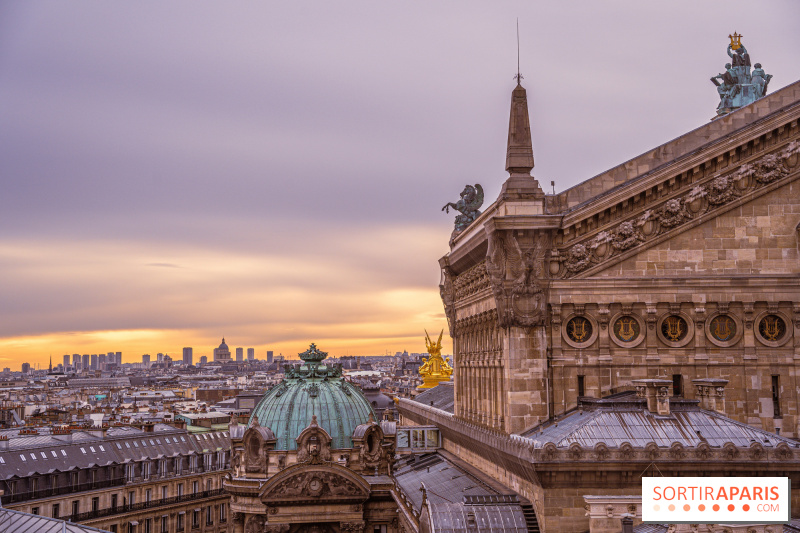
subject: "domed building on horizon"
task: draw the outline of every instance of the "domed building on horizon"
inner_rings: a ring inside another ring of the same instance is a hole
[[[218,347],[214,349],[214,361],[231,361],[231,354],[228,346],[225,342],[224,336],[221,343]]]

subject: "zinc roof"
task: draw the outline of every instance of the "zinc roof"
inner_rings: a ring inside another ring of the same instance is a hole
[[[417,510],[422,509],[423,497],[420,487],[424,484],[431,519],[435,531],[450,533],[465,533],[472,530],[491,532],[527,533],[527,526],[522,509],[516,496],[499,493],[438,453],[417,456],[417,461],[410,462],[398,469],[394,476],[398,484]]]
[[[56,435],[14,438],[8,440],[8,450],[0,450],[0,479],[4,479],[71,470],[77,468],[88,468],[135,461],[152,460],[167,456],[211,453],[230,448],[227,431],[208,432],[202,435],[190,435],[186,431],[172,428],[168,431],[146,432],[130,428],[130,431],[109,432],[104,438],[80,432],[72,433],[72,442],[67,442],[67,436]]]
[[[618,447],[626,441],[635,447],[642,447],[652,442],[661,447],[668,447],[677,441],[687,447],[694,447],[705,441],[711,447],[720,447],[729,442],[740,447],[748,447],[755,441],[766,447],[775,446],[783,442],[793,447],[799,446],[795,441],[733,420],[717,412],[700,409],[696,401],[672,399],[670,415],[659,415],[648,411],[645,400],[639,400],[627,394],[621,397],[590,401],[582,401],[580,407],[556,421],[551,421],[523,433],[540,447],[550,442],[559,447],[567,447],[575,442],[584,447],[592,447],[601,441],[610,447]]]
[[[66,522],[62,520],[10,510],[0,507],[0,531],[6,532],[23,533],[78,533],[101,532],[106,531],[88,526]]]

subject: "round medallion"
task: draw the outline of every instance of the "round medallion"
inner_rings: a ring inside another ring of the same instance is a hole
[[[767,341],[772,342],[780,342],[786,334],[787,329],[786,324],[782,317],[774,314],[767,314],[758,322],[758,331],[761,337]]]
[[[586,318],[581,316],[577,316],[570,319],[567,323],[566,332],[569,339],[576,343],[585,343],[592,337],[593,329],[591,322]]]
[[[678,315],[669,315],[662,320],[661,327],[661,334],[666,340],[672,343],[678,343],[684,340],[688,334],[689,330],[689,326],[684,318]]]
[[[628,315],[623,315],[616,319],[613,325],[613,333],[617,340],[624,343],[633,343],[639,338],[641,330],[639,322],[632,316]]]
[[[725,343],[731,341],[736,337],[737,331],[736,321],[730,316],[725,314],[721,314],[716,316],[710,321],[709,330],[711,337],[716,340]]]

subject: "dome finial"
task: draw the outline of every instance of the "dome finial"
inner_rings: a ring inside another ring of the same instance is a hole
[[[298,354],[301,360],[307,363],[318,363],[325,359],[329,353],[320,351],[317,347],[315,343],[311,343],[309,349],[304,352]]]

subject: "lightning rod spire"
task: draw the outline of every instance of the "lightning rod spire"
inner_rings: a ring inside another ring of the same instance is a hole
[[[520,55],[519,32],[519,21],[517,17],[516,25],[517,47],[518,71],[515,77],[517,81],[518,85],[521,85],[520,81],[523,77],[520,72]]]

